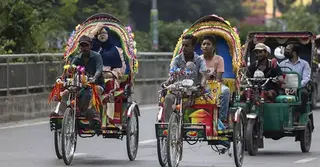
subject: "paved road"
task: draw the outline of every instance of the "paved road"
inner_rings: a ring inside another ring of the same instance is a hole
[[[154,132],[154,123],[156,115],[156,106],[147,106],[142,109],[142,116],[140,120],[140,144],[137,158],[135,162],[130,162],[127,157],[125,143],[125,139],[123,141],[112,139],[104,139],[95,137],[90,139],[79,139],[76,154],[71,166],[88,167],[98,167],[102,166],[109,167],[144,167],[159,166],[157,161],[156,146]],[[53,144],[53,133],[49,131],[49,126],[46,119],[25,122],[22,124],[0,125],[0,167],[63,167],[65,166],[62,160],[57,160],[55,156]],[[254,157],[250,157],[246,152],[245,156],[244,167],[297,167],[302,165],[305,167],[319,167],[320,161],[320,124],[316,121],[320,119],[320,111],[315,111],[316,128],[313,134],[313,140],[311,152],[306,154],[301,153],[299,143],[295,142],[293,138],[284,138],[278,141],[266,140],[265,145],[265,149],[260,151],[258,155]],[[234,167],[233,159],[225,155],[219,155],[212,150],[207,144],[203,143],[191,147],[185,144],[184,155],[183,160],[180,165],[182,167]]]

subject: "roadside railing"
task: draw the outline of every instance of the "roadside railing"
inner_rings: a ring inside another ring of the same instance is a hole
[[[39,54],[20,54],[0,55],[0,96],[8,96],[25,94],[34,93],[39,93],[43,92],[50,91],[57,77],[62,73],[63,65],[63,53],[43,53]],[[168,74],[169,66],[172,56],[172,52],[139,52],[138,55],[139,68],[139,72],[136,76],[136,82],[140,83],[153,82],[159,82],[165,80]]]

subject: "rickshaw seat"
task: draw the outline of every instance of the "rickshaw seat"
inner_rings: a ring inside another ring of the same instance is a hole
[[[276,97],[276,103],[292,103],[297,102],[297,100],[296,96],[292,95],[280,95]]]
[[[120,86],[114,93],[115,98],[116,97],[124,93],[124,87],[122,83],[124,82],[122,82],[121,81]],[[109,81],[113,81],[110,79],[105,79],[106,88],[105,89],[105,93],[108,94],[108,93],[112,88],[113,90],[113,82],[110,83],[112,84],[108,84]]]

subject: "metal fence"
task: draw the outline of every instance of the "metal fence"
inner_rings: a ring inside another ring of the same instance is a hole
[[[44,53],[42,54],[20,54],[4,55],[0,55],[0,96],[7,96],[25,94],[34,93],[38,93],[46,91],[52,87],[54,83],[57,76],[61,75],[63,66],[63,53],[52,54],[48,53]],[[154,82],[163,81],[167,76],[170,61],[172,57],[172,52],[139,52],[138,55],[139,68],[139,72],[136,77],[136,82]]]

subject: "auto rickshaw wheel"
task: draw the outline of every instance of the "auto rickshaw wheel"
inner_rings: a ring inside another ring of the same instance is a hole
[[[165,167],[166,166],[168,161],[167,160],[167,139],[164,137],[160,137],[162,138],[158,138],[157,141],[157,151],[159,164],[163,167]]]
[[[257,120],[252,120],[251,118],[248,122],[246,132],[246,141],[245,141],[248,152],[250,156],[255,156],[257,154],[258,150],[259,141],[258,138],[258,134],[256,126],[257,126],[256,121]]]
[[[308,119],[308,123],[304,130],[300,132],[300,144],[301,150],[304,154],[305,153],[309,152],[311,146],[312,138],[312,133],[311,128],[312,126],[311,121],[312,120]]]
[[[245,144],[245,131],[244,118],[243,114],[240,114],[240,117],[239,122],[234,122],[233,137],[233,149],[234,159],[236,166],[237,167],[241,167],[243,163],[244,158]]]
[[[62,147],[61,133],[60,129],[59,131],[55,130],[57,131],[54,131],[54,142],[55,152],[58,159],[62,159],[62,150],[61,146]]]

